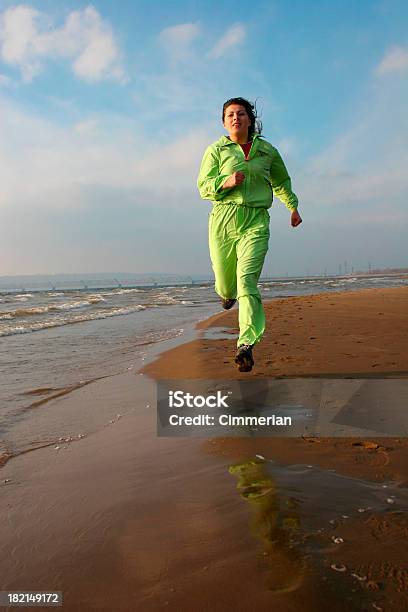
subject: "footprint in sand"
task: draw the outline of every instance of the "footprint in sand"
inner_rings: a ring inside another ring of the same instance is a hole
[[[376,450],[380,448],[379,444],[369,441],[357,441],[359,442],[354,442],[353,441],[352,446],[357,446],[362,447],[365,449],[372,450]]]

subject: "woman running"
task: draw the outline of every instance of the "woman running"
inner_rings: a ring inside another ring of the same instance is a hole
[[[215,276],[215,290],[221,298],[223,308],[228,310],[239,300],[239,335],[235,360],[239,370],[243,372],[251,371],[254,364],[252,348],[261,338],[265,329],[265,315],[257,285],[268,248],[269,232],[269,213],[274,193],[291,212],[291,227],[297,227],[302,221],[297,209],[299,201],[291,188],[291,181],[279,152],[261,136],[261,123],[257,120],[255,106],[245,99],[240,97],[230,99],[223,105],[222,122],[229,136],[223,136],[207,148],[202,161],[197,184],[201,197],[212,201],[214,205],[209,220],[209,239],[210,255]]]

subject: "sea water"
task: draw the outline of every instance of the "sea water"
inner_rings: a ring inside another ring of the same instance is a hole
[[[0,458],[2,452],[12,455],[58,441],[61,430],[50,422],[50,431],[40,439],[33,439],[31,424],[45,407],[49,397],[70,392],[96,379],[121,373],[133,368],[147,347],[183,335],[185,329],[221,310],[220,303],[211,283],[176,283],[170,286],[104,286],[96,281],[81,287],[55,283],[25,284],[23,288],[9,287],[0,282]],[[343,278],[286,279],[260,282],[261,294],[267,299],[371,287],[387,287],[407,285],[408,279],[399,277],[363,277],[351,276]]]

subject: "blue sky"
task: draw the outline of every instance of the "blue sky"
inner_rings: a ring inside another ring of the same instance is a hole
[[[408,154],[408,9],[405,2],[388,0],[350,2],[307,0],[196,2],[98,1],[92,3],[40,1],[21,3],[2,1],[0,7],[0,274],[79,272],[109,272],[210,274],[207,244],[207,218],[212,204],[200,200],[195,184],[203,149],[223,133],[219,112],[226,98],[239,95],[258,101],[266,138],[278,147],[287,164],[305,223],[295,230],[289,227],[289,211],[276,199],[271,211],[271,243],[264,271],[267,275],[336,272],[345,260],[356,269],[379,266],[408,266],[407,230]]]

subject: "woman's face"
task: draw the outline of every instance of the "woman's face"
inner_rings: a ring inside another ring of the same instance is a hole
[[[244,106],[236,104],[231,104],[226,108],[225,112],[223,125],[233,139],[237,138],[248,137],[248,130],[251,124],[250,119]]]

